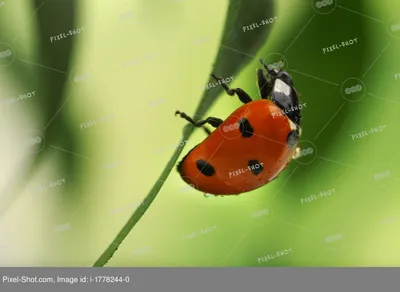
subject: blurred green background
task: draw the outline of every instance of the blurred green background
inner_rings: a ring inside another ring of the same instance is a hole
[[[398,117],[400,106],[400,32],[394,28],[400,19],[394,12],[400,10],[400,3],[389,0],[380,1],[366,0],[347,1],[275,0],[273,10],[264,10],[255,3],[247,10],[265,12],[265,19],[277,17],[274,23],[246,32],[236,27],[231,33],[239,39],[262,44],[255,54],[243,50],[243,45],[222,43],[229,6],[236,1],[138,0],[98,1],[92,0],[0,1],[0,140],[1,158],[0,195],[0,266],[91,266],[109,245],[157,181],[179,143],[185,122],[173,115],[178,109],[192,115],[198,106],[217,55],[237,54],[246,58],[245,66],[232,68],[232,87],[241,87],[255,99],[260,98],[254,77],[261,57],[271,64],[283,58],[304,104],[301,147],[311,153],[293,161],[278,179],[258,190],[235,197],[207,198],[200,192],[188,190],[174,168],[146,213],[121,244],[106,266],[398,266],[400,262],[399,180],[400,163]],[[225,118],[242,103],[222,93],[205,115]],[[196,130],[187,143],[180,158],[205,138],[204,131]],[[358,85],[361,90],[353,93],[346,89]],[[257,29],[269,31],[261,40]],[[260,23],[262,19],[246,14],[254,22]],[[337,44],[336,50],[326,49]]]

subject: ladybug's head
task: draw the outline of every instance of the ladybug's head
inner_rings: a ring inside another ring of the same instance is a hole
[[[268,73],[272,78],[273,81],[277,79],[279,79],[289,86],[293,86],[293,82],[291,76],[285,71],[283,71],[284,65],[285,64],[283,58],[280,62],[270,65],[265,64],[261,58],[260,61],[261,63],[268,72]]]

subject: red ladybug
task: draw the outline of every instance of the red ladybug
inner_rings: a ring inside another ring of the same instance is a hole
[[[219,82],[230,96],[236,95],[244,104],[236,110],[224,120],[212,117],[196,122],[184,113],[178,111],[175,113],[197,127],[204,127],[210,136],[193,148],[182,160],[178,165],[177,169],[184,181],[196,189],[208,194],[221,195],[236,195],[256,189],[274,180],[294,156],[299,138],[301,134],[299,100],[291,76],[281,69],[272,69],[260,60],[266,72],[261,68],[257,70],[258,85],[262,99],[253,101],[247,93],[239,88],[231,89],[223,82],[224,78],[216,77],[213,73],[211,76]],[[211,132],[203,126],[209,124],[217,129]]]

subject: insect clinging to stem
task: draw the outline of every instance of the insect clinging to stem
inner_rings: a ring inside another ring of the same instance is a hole
[[[256,70],[257,83],[261,97],[261,100],[253,100],[242,88],[230,88],[225,82],[219,82],[227,94],[231,96],[236,95],[243,104],[224,120],[216,117],[210,117],[196,122],[188,115],[177,110],[175,114],[197,127],[203,127],[209,135],[202,142],[189,151],[179,163],[177,169],[183,180],[194,188],[207,194],[220,195],[236,195],[254,190],[276,179],[280,173],[295,156],[299,150],[297,146],[301,133],[300,123],[301,117],[298,94],[294,86],[292,78],[282,67],[278,68],[271,67],[260,60],[262,67]],[[217,129],[212,132],[205,127],[206,123]],[[210,75],[217,81],[224,79],[213,74]]]

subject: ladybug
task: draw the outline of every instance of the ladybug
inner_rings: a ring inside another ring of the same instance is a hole
[[[209,135],[202,142],[189,151],[177,166],[177,170],[184,181],[192,187],[207,194],[220,195],[237,195],[254,190],[276,179],[279,174],[296,155],[299,150],[296,146],[301,135],[300,120],[299,98],[290,75],[281,68],[274,68],[260,61],[263,67],[256,70],[258,88],[261,96],[261,100],[254,100],[241,88],[230,89],[223,78],[210,74],[224,89],[228,95],[232,96],[236,95],[243,104],[224,120],[214,117],[210,117],[196,122],[183,112],[176,111],[175,115],[179,116],[197,127],[203,127]],[[203,125],[208,124],[217,129],[212,132]]]

